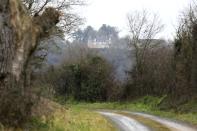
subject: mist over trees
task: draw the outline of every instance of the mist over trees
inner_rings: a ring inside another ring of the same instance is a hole
[[[123,101],[131,101],[137,98],[150,95],[153,96],[164,97],[157,105],[163,109],[173,109],[178,110],[180,105],[186,104],[192,99],[196,102],[197,92],[197,9],[196,4],[192,5],[182,16],[173,42],[170,43],[155,37],[161,32],[164,27],[158,16],[149,12],[144,10],[140,12],[131,12],[127,17],[129,32],[127,36],[120,38],[118,29],[109,25],[104,24],[97,30],[90,26],[83,29],[77,29],[83,23],[83,19],[73,12],[73,6],[80,6],[86,4],[82,0],[59,0],[55,1],[47,0],[1,0],[0,3],[0,101],[0,124],[17,127],[22,125],[32,118],[32,107],[38,103],[40,96],[44,98],[59,97],[63,97],[66,101],[71,99],[75,101],[94,102]],[[71,36],[73,41],[67,41],[65,36]]]
[[[102,57],[106,59],[107,61],[113,65],[116,79],[121,82],[125,82],[128,77],[127,72],[131,69],[133,61],[132,60],[133,55],[129,50],[129,39],[128,37],[120,38],[118,29],[109,25],[104,24],[97,30],[96,31],[93,27],[89,26],[83,30],[78,30],[77,32],[72,35],[74,35],[74,39],[73,43],[79,43],[83,44],[92,50],[96,52]]]

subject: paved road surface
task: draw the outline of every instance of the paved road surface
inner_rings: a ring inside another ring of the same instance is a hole
[[[151,131],[148,129],[149,128],[145,126],[133,119],[119,114],[107,112],[98,112],[101,114],[107,117],[108,118],[117,125],[117,129],[118,127],[120,131]]]
[[[101,112],[98,112],[107,118],[116,125],[117,128],[121,131],[152,131],[150,126],[148,125],[144,125],[139,122],[133,118],[123,114],[122,113],[125,113],[138,116],[147,119],[151,119],[149,120],[157,122],[161,124],[165,127],[169,129],[169,131],[197,131],[197,129],[193,127],[191,127],[185,124],[176,122],[171,120],[162,118],[155,116],[142,113],[136,113],[124,111],[121,113],[122,112],[118,112],[100,111]]]

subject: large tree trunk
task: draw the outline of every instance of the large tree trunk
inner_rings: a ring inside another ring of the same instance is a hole
[[[27,69],[30,58],[36,49],[39,40],[43,37],[45,33],[47,33],[49,29],[56,25],[59,19],[59,13],[55,9],[51,8],[46,9],[44,13],[40,16],[35,17],[31,17],[27,12],[25,8],[19,0],[0,0],[0,95],[1,93],[0,100],[0,121],[6,118],[1,118],[4,116],[9,117],[9,114],[12,113],[12,109],[10,107],[16,108],[21,105],[16,105],[14,100],[16,100],[16,96],[18,97],[27,95],[28,84],[26,84],[27,78],[29,78],[29,74],[27,74]],[[12,104],[8,102],[9,99],[14,102]],[[11,99],[12,95],[15,95],[13,99]],[[26,106],[24,102],[22,106]],[[7,119],[4,123],[8,123]]]

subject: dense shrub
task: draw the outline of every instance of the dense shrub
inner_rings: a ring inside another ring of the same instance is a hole
[[[88,56],[78,61],[69,63],[66,62],[59,67],[57,68],[52,68],[46,73],[47,79],[45,76],[45,83],[51,86],[54,90],[56,94],[57,95],[61,95],[65,97],[65,99],[73,99],[79,101],[83,101],[92,102],[101,101],[114,100],[120,98],[121,92],[121,87],[116,84],[114,79],[113,77],[112,66],[108,63],[102,58],[97,56],[91,55],[93,56],[89,55]]]

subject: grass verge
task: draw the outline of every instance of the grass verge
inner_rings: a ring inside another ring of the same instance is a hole
[[[24,130],[35,131],[115,131],[114,127],[103,117],[94,111],[99,109],[120,110],[126,110],[136,112],[143,112],[155,115],[172,119],[179,120],[189,123],[193,125],[197,125],[197,113],[193,112],[193,113],[190,112],[186,113],[174,112],[173,110],[167,111],[162,111],[157,108],[157,104],[161,102],[162,98],[158,98],[147,96],[133,102],[125,102],[103,103],[90,103],[74,102],[70,102],[64,103],[66,102],[62,100],[61,102],[58,100],[61,104],[61,105],[46,99],[41,101],[40,105],[36,106],[34,113],[34,118],[30,122],[25,125],[24,129],[7,129],[0,125],[0,131],[20,131]],[[158,127],[158,123],[155,123],[151,121],[139,118],[135,116],[131,116],[136,118],[136,119],[142,122],[142,123],[152,125],[153,128],[160,128],[161,130],[167,130],[162,127]],[[196,101],[191,103],[184,105],[184,110],[192,107],[195,111]]]
[[[100,115],[90,110],[84,108],[80,108],[77,106],[73,106],[65,107],[56,103],[53,102],[49,102],[48,106],[54,108],[54,112],[47,115],[43,115],[40,117],[39,118],[37,117],[30,122],[31,127],[30,125],[28,128],[33,131],[102,131],[115,131],[115,130],[111,124],[104,118]],[[40,113],[43,114],[45,113]]]
[[[72,106],[70,105],[77,107],[77,108],[93,110],[103,109],[116,110],[126,110],[136,112],[142,112],[146,113],[163,117],[181,121],[188,123],[188,124],[197,125],[197,112],[189,112],[185,113],[181,112],[176,112],[173,110],[165,111],[161,111],[158,107],[158,105],[163,98],[159,98],[147,96],[133,102],[122,102],[104,103],[74,103],[66,105],[68,106]],[[192,102],[192,103],[194,109],[197,105],[197,103],[196,102]],[[184,106],[191,105],[191,104],[186,104],[188,105],[184,105]]]

